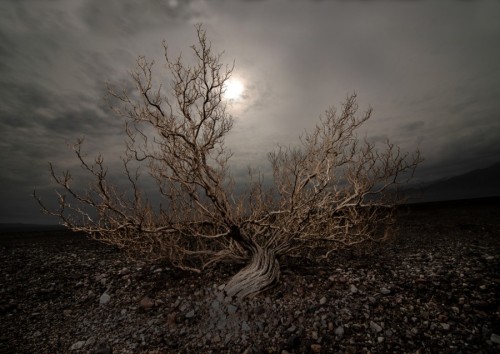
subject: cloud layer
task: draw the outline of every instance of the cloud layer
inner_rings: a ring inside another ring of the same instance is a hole
[[[161,40],[166,39],[173,54],[181,52],[189,59],[189,46],[195,40],[193,23],[203,22],[215,47],[226,52],[227,62],[237,61],[234,75],[245,81],[246,89],[243,101],[232,107],[237,123],[227,142],[235,154],[233,163],[236,175],[248,165],[266,168],[265,154],[277,144],[292,144],[303,130],[313,127],[319,114],[332,105],[338,105],[349,92],[358,92],[361,109],[374,107],[374,116],[363,131],[375,140],[389,138],[407,150],[420,149],[426,160],[416,177],[422,181],[453,175],[494,163],[500,155],[500,46],[500,25],[496,17],[500,6],[499,2],[403,2],[271,1],[168,1],[98,0],[20,1],[11,0],[0,3],[0,130],[5,133],[0,145],[2,168],[0,174],[0,222],[44,221],[30,197],[32,186],[37,185],[43,192],[53,188],[46,173],[48,160],[63,169],[78,167],[71,152],[66,146],[82,136],[86,136],[89,155],[101,151],[112,165],[118,160],[123,140],[120,120],[112,115],[104,98],[106,82],[125,83],[139,53],[156,59],[160,69],[162,56]]]

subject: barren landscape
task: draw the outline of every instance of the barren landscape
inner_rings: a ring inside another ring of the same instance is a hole
[[[278,286],[255,297],[241,301],[224,296],[224,283],[243,265],[219,264],[201,274],[180,271],[165,263],[129,261],[116,249],[67,232],[4,231],[1,235],[0,353],[294,353],[492,353],[500,351],[499,264],[500,202],[498,198],[477,201],[440,203],[402,208],[399,237],[378,248],[341,251],[324,262],[289,258],[280,259],[282,275]]]

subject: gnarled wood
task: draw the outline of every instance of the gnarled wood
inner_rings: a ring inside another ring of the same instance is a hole
[[[273,182],[269,187],[261,174],[250,173],[250,183],[244,192],[236,188],[229,163],[232,153],[223,143],[234,125],[224,95],[234,67],[222,64],[222,55],[214,52],[203,28],[197,25],[198,44],[192,46],[194,61],[185,62],[182,57],[171,58],[165,45],[165,66],[171,79],[168,85],[162,85],[163,79],[155,80],[152,61],[139,57],[132,78],[136,91],[109,89],[110,97],[116,99],[114,109],[124,120],[126,141],[123,162],[126,188],[114,182],[100,154],[92,161],[87,159],[81,148],[81,139],[74,147],[80,166],[93,182],[82,192],[68,170],[60,175],[50,165],[50,173],[59,187],[57,208],[47,208],[35,192],[35,197],[45,212],[59,217],[63,224],[74,231],[82,231],[100,240],[150,260],[164,258],[177,267],[199,271],[208,265],[223,259],[240,260],[250,255],[250,263],[231,279],[226,288],[227,295],[243,297],[263,291],[278,281],[280,273],[277,257],[293,253],[304,256],[311,251],[313,257],[329,254],[337,249],[385,239],[387,230],[394,222],[394,207],[399,201],[398,186],[409,179],[421,160],[418,151],[410,157],[388,141],[383,145],[367,139],[359,140],[355,131],[371,117],[371,108],[359,116],[356,94],[349,95],[339,111],[333,108],[327,110],[314,129],[301,135],[297,146],[279,147],[268,155],[271,166]],[[151,179],[156,182],[161,200],[154,206],[150,185]],[[148,177],[140,178],[142,169],[146,169]]]
[[[270,249],[257,246],[254,251],[249,264],[242,269],[235,275],[230,280],[226,286],[225,290],[228,296],[236,296],[242,298],[264,291],[278,282],[280,274],[280,270],[279,263],[272,249]]]

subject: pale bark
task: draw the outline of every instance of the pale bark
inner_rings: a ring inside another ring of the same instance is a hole
[[[277,284],[280,277],[280,267],[274,251],[272,249],[264,248],[257,246],[253,252],[249,264],[232,277],[226,285],[224,290],[228,296],[236,296],[242,298],[259,293]]]

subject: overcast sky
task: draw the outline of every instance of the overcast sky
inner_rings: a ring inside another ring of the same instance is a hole
[[[266,153],[276,145],[293,143],[302,131],[313,126],[322,112],[330,106],[340,104],[349,92],[357,92],[361,110],[372,106],[375,112],[363,131],[375,139],[389,138],[407,151],[420,149],[425,160],[417,174],[417,181],[427,181],[454,175],[490,165],[500,159],[500,1],[319,1],[267,0],[258,1],[176,0],[5,0],[0,3],[0,178],[0,222],[48,222],[30,196],[35,185],[46,199],[54,187],[47,172],[49,160],[60,169],[79,167],[67,145],[83,135],[87,140],[86,149],[91,154],[101,151],[112,167],[122,151],[121,123],[109,110],[104,98],[105,82],[125,83],[138,55],[143,54],[162,63],[162,39],[167,40],[171,52],[189,54],[188,46],[195,42],[194,23],[203,23],[215,48],[225,51],[225,60],[236,63],[234,74],[244,85],[243,97],[231,106],[235,121],[234,130],[228,138],[228,145],[234,151],[233,164],[235,171],[250,165],[266,170]]]

